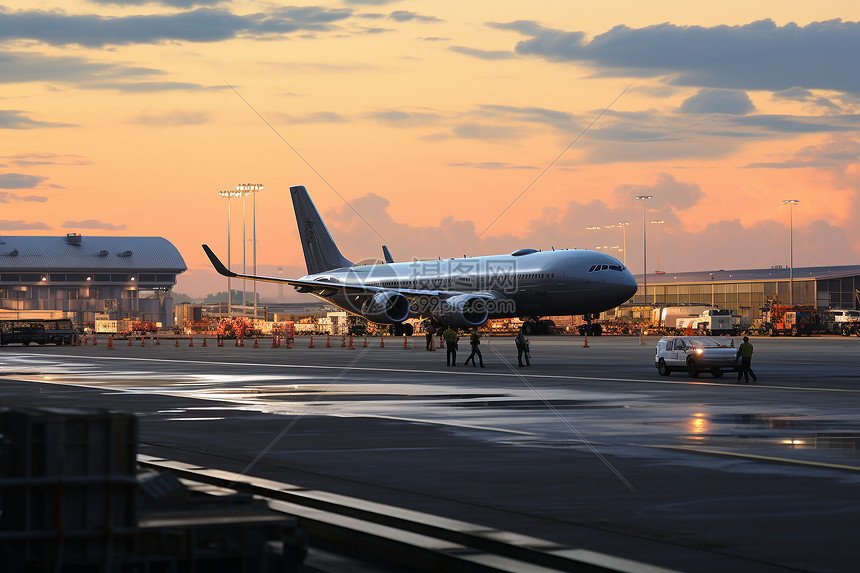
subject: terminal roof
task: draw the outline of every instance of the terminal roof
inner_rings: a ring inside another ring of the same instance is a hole
[[[181,273],[187,269],[182,256],[173,244],[161,237],[83,236],[79,235],[59,236],[5,236],[0,236],[0,272],[14,270],[95,270],[152,271]]]

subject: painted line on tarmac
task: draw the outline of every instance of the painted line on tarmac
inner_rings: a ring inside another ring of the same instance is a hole
[[[803,460],[788,458],[734,452],[689,446],[663,445],[643,445],[645,447],[683,451],[710,455],[741,458],[760,461],[783,463],[797,465],[818,467],[828,469],[834,469],[854,471],[860,472],[860,466],[853,466]]]
[[[349,369],[355,371],[424,374],[456,374],[476,376],[494,376],[518,378],[522,375],[531,378],[616,382],[628,382],[669,385],[691,385],[737,387],[738,383],[697,381],[687,380],[677,381],[653,379],[618,378],[574,376],[570,375],[494,372],[470,372],[464,367],[460,369],[432,370],[354,366]],[[217,366],[256,367],[279,369],[299,369],[344,370],[344,365],[320,365],[280,364],[245,362],[234,362],[176,359],[65,355],[52,354],[50,355],[35,355],[40,357],[77,359],[81,360],[134,361],[166,363],[176,363]],[[860,393],[860,389],[800,387],[753,384],[743,384],[747,388],[756,388],[762,390],[781,390],[852,393]],[[15,354],[11,356],[34,359],[34,355],[28,354]]]

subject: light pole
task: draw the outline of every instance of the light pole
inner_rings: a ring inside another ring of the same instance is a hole
[[[256,194],[264,189],[263,184],[240,184],[236,186],[236,190],[243,193],[244,195],[253,194],[253,210],[252,229],[253,241],[252,250],[253,274],[257,275],[256,256]],[[254,320],[257,320],[257,281],[254,281]],[[243,223],[244,221],[244,201],[243,203]],[[244,226],[243,228],[243,246],[244,244]],[[244,263],[244,246],[243,248],[243,265]],[[243,291],[243,307],[244,305],[244,289]]]
[[[649,222],[652,224],[658,225],[657,230],[658,228],[657,252],[657,260],[656,271],[659,272],[660,270],[660,264],[659,260],[660,256],[660,250],[661,226],[664,222],[664,220],[653,220]]]
[[[231,259],[231,206],[230,201],[232,197],[239,196],[238,192],[227,190],[218,192],[219,196],[228,198],[228,214],[227,237],[227,255],[228,263],[227,268],[230,269]],[[231,279],[228,275],[227,280],[228,316],[232,316],[232,302]]]
[[[647,235],[646,212],[646,201],[652,199],[652,195],[638,195],[634,197],[637,200],[641,200],[643,205],[643,301],[647,306]]]
[[[801,202],[798,200],[793,199],[791,200],[783,200],[783,205],[789,205],[790,209],[790,269],[789,304],[793,306],[793,207]]]

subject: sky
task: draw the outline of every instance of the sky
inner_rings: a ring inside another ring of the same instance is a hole
[[[178,247],[188,266],[174,290],[197,297],[226,288],[226,281],[214,273],[199,244],[207,243],[226,260],[228,204],[218,193],[242,183],[261,183],[266,190],[245,200],[245,269],[252,271],[252,230],[256,219],[258,274],[293,277],[306,273],[289,194],[290,185],[305,185],[344,255],[355,262],[380,258],[385,243],[397,260],[506,253],[523,247],[606,249],[641,274],[646,237],[648,271],[696,271],[789,265],[789,228],[793,228],[794,266],[860,264],[860,75],[860,3],[845,0],[684,2],[674,0],[585,2],[576,0],[505,1],[355,0],[303,3],[185,0],[4,1],[0,6],[0,234],[163,236]],[[242,271],[242,199],[232,199],[231,267]],[[260,286],[262,297],[277,297],[277,286]]]

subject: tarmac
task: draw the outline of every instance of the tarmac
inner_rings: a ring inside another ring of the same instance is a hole
[[[682,571],[855,571],[859,562],[854,542],[860,525],[860,408],[860,337],[752,338],[757,384],[737,385],[733,374],[659,377],[653,364],[656,337],[588,337],[532,337],[531,367],[518,368],[512,337],[485,338],[482,348],[486,369],[462,366],[468,352],[459,351],[457,368],[445,367],[445,351],[426,352],[422,336],[403,342],[403,338],[355,340],[355,349],[342,348],[339,341],[296,339],[292,348],[271,348],[271,339],[242,347],[186,340],[127,345],[124,340],[108,350],[104,337],[86,347],[7,347],[0,349],[0,406],[73,406],[132,411],[140,417],[140,452],[275,480],[476,523]]]

